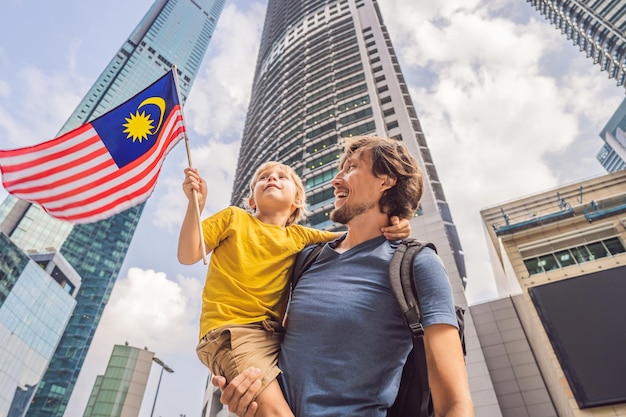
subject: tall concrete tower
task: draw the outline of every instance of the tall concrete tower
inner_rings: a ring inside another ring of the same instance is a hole
[[[310,214],[306,222],[314,227],[334,230],[341,227],[330,220],[334,197],[330,181],[338,171],[338,160],[346,138],[361,135],[378,135],[403,141],[418,161],[425,175],[425,190],[417,216],[411,222],[415,237],[435,243],[448,271],[457,303],[467,306],[463,290],[466,282],[466,270],[461,246],[446,198],[390,38],[376,0],[269,0],[255,73],[251,97],[235,177],[231,203],[238,206],[246,195],[249,182],[256,168],[264,161],[277,160],[292,166],[306,184]],[[468,314],[466,327],[470,378],[477,414],[483,416],[500,416],[500,412],[471,318]]]

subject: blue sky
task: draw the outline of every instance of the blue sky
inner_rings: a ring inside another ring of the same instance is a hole
[[[595,156],[602,143],[597,135],[624,97],[624,92],[527,3],[519,0],[442,0],[438,1],[386,0],[380,4],[448,200],[464,248],[468,270],[468,300],[473,304],[496,296],[479,211],[485,207],[604,173]],[[67,416],[81,416],[96,375],[103,373],[114,343],[129,342],[132,346],[147,346],[176,371],[163,376],[154,416],[199,415],[207,372],[197,360],[194,350],[205,266],[182,267],[176,260],[177,234],[186,203],[181,187],[186,157],[181,144],[168,157],[155,191],[148,203],[68,408]],[[0,148],[9,149],[51,139],[151,5],[153,0],[93,2],[66,0],[37,4],[22,0],[5,0],[0,23]],[[205,216],[222,208],[229,202],[238,149],[249,98],[254,65],[266,2],[261,0],[229,0],[226,6],[185,109],[194,164],[209,183],[209,198]],[[150,416],[159,370],[155,365],[140,416]],[[0,200],[7,194],[0,186]]]

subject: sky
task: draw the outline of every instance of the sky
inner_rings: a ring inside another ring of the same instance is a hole
[[[494,299],[496,291],[479,210],[483,208],[605,173],[595,157],[602,144],[598,134],[624,97],[624,91],[526,2],[521,0],[385,0],[379,2],[447,198],[464,248],[468,274],[467,298],[470,305]],[[195,356],[201,295],[206,268],[201,262],[193,266],[181,266],[176,259],[177,234],[187,205],[181,186],[187,159],[182,143],[169,153],[155,191],[148,201],[66,412],[67,417],[81,416],[97,374],[103,374],[115,343],[149,348],[175,372],[163,375],[155,403],[160,367],[154,363],[139,416],[157,416],[199,416],[207,373]],[[151,5],[153,0],[109,0],[105,2],[70,0],[36,3],[25,0],[4,0],[0,24],[0,149],[9,149],[51,140]],[[184,110],[193,163],[208,182],[209,196],[203,217],[228,206],[267,0],[228,0]],[[0,202],[7,194],[0,186]]]

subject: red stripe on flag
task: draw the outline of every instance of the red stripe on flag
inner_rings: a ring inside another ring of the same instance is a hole
[[[64,194],[58,198],[53,198],[42,200],[38,200],[42,203],[48,203],[83,193],[98,186],[113,182],[123,175],[139,167],[140,171],[135,173],[133,177],[110,188],[105,191],[91,195],[87,198],[79,200],[57,207],[50,209],[50,213],[59,213],[95,202],[124,189],[128,188],[135,182],[137,177],[142,177],[147,173],[155,169],[158,165],[162,165],[165,155],[171,143],[185,132],[182,123],[175,130],[168,132],[162,132],[168,136],[164,141],[163,145],[157,155],[151,163],[145,167],[140,167],[144,162],[155,154],[156,147],[136,160],[113,173],[88,184],[84,185]],[[182,120],[181,114],[173,114],[177,118],[172,122],[174,126]],[[159,168],[154,176],[158,176]],[[77,216],[68,216],[68,218],[74,218]],[[157,140],[160,141],[161,137]]]
[[[101,140],[95,135],[86,140],[70,147],[23,163],[13,165],[3,166],[3,173],[8,173],[26,170],[54,160],[59,159],[64,156],[75,153],[92,145]],[[91,128],[91,124],[83,127],[82,132],[75,133],[73,130],[72,135],[61,136],[59,141],[55,140],[50,142],[56,142],[54,145],[49,142],[39,145],[27,148],[23,148],[11,151],[6,151],[7,156],[14,157],[31,154],[35,148],[38,153],[54,147],[62,146],[63,143],[72,141],[78,136]]]
[[[19,189],[13,187],[19,184],[43,179],[55,174],[64,172],[81,165],[85,165],[100,156],[108,154],[107,149],[103,146],[102,148],[93,152],[86,156],[54,167],[29,176],[20,178],[20,179],[4,183],[5,188],[9,189],[13,193],[20,193],[24,194],[51,189],[49,184],[33,187],[28,187]],[[94,167],[81,172],[82,177],[86,176],[90,173],[96,172],[106,166],[115,165],[114,161],[111,158],[109,163],[102,163]],[[79,179],[75,176],[71,176],[54,182],[54,188],[73,182]],[[100,139],[96,136],[99,141]]]
[[[147,193],[156,185],[157,175],[155,175],[144,187],[129,195],[123,196],[112,202],[97,209],[75,215],[65,216],[59,216],[55,215],[56,218],[69,221],[75,222],[79,220],[91,218],[92,217],[101,215],[102,217],[97,218],[104,218],[109,217],[105,214],[113,210],[124,202],[128,202],[132,204],[127,207],[129,208],[139,203],[140,202],[132,202],[133,198],[142,196]]]
[[[55,181],[54,188],[58,188],[64,185],[70,184],[90,175],[97,173],[110,166],[115,166],[115,163],[112,158],[97,165],[85,170],[81,170],[81,177],[73,176],[67,177],[61,180]],[[68,197],[75,194],[75,190],[92,188],[88,185],[71,190],[64,193],[58,194],[53,197],[43,198],[38,198],[37,202],[41,205]],[[50,190],[50,185],[39,185],[41,186],[21,189],[12,189],[11,192],[17,194],[35,193],[37,192]],[[99,154],[104,153],[108,153],[104,147],[103,152],[99,152]],[[72,168],[72,164],[71,162],[67,168]]]
[[[7,156],[12,157],[31,154],[36,147],[39,150],[45,150],[54,147],[58,146],[62,143],[70,140],[75,137],[80,135],[92,128],[91,124],[87,123],[68,133],[46,142],[31,146],[17,149],[9,150],[5,150],[1,151]]]

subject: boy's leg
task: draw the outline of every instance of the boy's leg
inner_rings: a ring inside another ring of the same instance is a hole
[[[261,370],[260,377],[261,385],[254,400],[258,403],[258,407],[256,415],[262,417],[290,417],[294,416],[284,398],[276,377],[281,373],[276,364],[283,335],[281,326],[277,324],[276,330],[265,323],[256,323],[249,325],[240,325],[223,328],[203,339],[197,349],[199,358],[216,374],[224,376],[229,381],[242,371],[252,366],[257,367]]]
[[[229,380],[235,377],[238,373],[237,364],[232,354],[231,343],[231,335],[228,327],[222,327],[210,332],[201,339],[196,349],[198,357],[203,364],[208,367],[213,375],[220,375],[225,377]]]
[[[258,406],[256,416],[265,417],[292,417],[294,416],[285,399],[277,380],[275,378],[258,396],[256,399]]]

